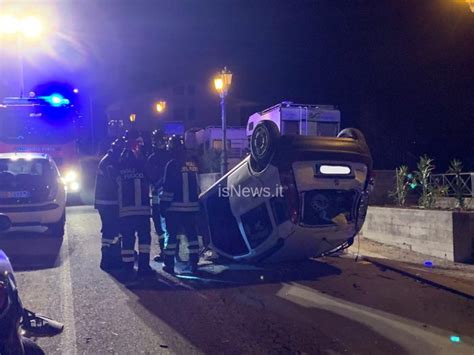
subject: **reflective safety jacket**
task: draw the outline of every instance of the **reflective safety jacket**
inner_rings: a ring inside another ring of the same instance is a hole
[[[160,196],[160,210],[164,212],[199,212],[199,196],[198,169],[196,163],[190,160],[185,159],[181,160],[173,159],[166,165],[163,190]]]
[[[118,188],[117,183],[114,172],[117,168],[118,164],[118,158],[114,158],[110,151],[101,159],[99,164],[96,177],[95,190],[95,197],[94,206],[96,209],[101,208],[108,206],[114,206],[118,205]]]
[[[150,179],[151,184],[152,204],[159,204],[159,195],[162,190],[164,179],[164,174],[166,165],[170,159],[169,154],[165,149],[155,149],[149,157],[147,161],[147,172]]]
[[[120,217],[135,216],[151,216],[150,197],[150,186],[148,178],[146,174],[144,161],[138,160],[132,165],[119,164],[117,180],[118,184],[118,190],[119,212]]]

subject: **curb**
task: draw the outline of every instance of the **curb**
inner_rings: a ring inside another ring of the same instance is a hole
[[[368,256],[359,255],[359,259],[364,260],[373,264],[379,267],[391,270],[400,274],[430,285],[444,290],[452,293],[466,298],[470,300],[474,300],[474,294],[467,293],[456,288],[447,285],[443,283],[438,282],[406,270],[406,269],[392,265],[392,264],[388,258],[386,263],[384,260]],[[357,255],[351,254],[347,254],[355,257]]]

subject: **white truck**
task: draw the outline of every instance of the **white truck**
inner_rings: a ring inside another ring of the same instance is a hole
[[[252,136],[253,131],[258,124],[263,121],[272,121],[278,129],[281,135],[293,134],[313,136],[321,136],[336,137],[340,130],[340,111],[331,105],[319,105],[297,104],[288,101],[280,103],[262,111],[252,114],[249,118],[246,131],[248,137]]]

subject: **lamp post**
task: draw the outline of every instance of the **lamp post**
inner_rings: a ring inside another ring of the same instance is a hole
[[[225,67],[220,73],[215,76],[214,80],[214,84],[215,88],[219,95],[221,99],[220,103],[221,109],[222,133],[222,143],[221,166],[221,174],[224,175],[228,171],[227,150],[227,127],[225,105],[225,99],[227,95],[231,85],[232,79],[232,73]]]
[[[29,39],[37,38],[42,34],[44,29],[41,21],[37,17],[30,16],[23,18],[19,18],[9,15],[0,16],[0,36],[16,36],[16,43],[18,52],[20,84],[20,97],[24,96],[25,89],[24,76],[24,63],[23,42],[23,38],[31,38]]]

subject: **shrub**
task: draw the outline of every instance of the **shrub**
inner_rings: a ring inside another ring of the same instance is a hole
[[[422,191],[418,203],[420,208],[432,208],[438,197],[446,194],[447,189],[443,186],[438,187],[433,184],[431,180],[431,174],[435,167],[433,163],[434,160],[425,155],[421,157],[417,165],[418,170],[414,172],[416,181],[421,187]]]
[[[399,206],[404,206],[406,202],[406,198],[408,193],[408,189],[410,184],[408,171],[408,167],[405,165],[403,165],[396,169],[395,180],[395,189],[389,192],[389,196],[394,199],[395,203]]]
[[[450,163],[449,170],[448,168],[448,173],[454,174],[453,180],[451,185],[453,190],[456,201],[456,208],[464,210],[466,209],[465,201],[465,197],[463,195],[463,190],[464,184],[463,180],[461,176],[462,170],[463,169],[462,162],[456,159],[452,159]]]

